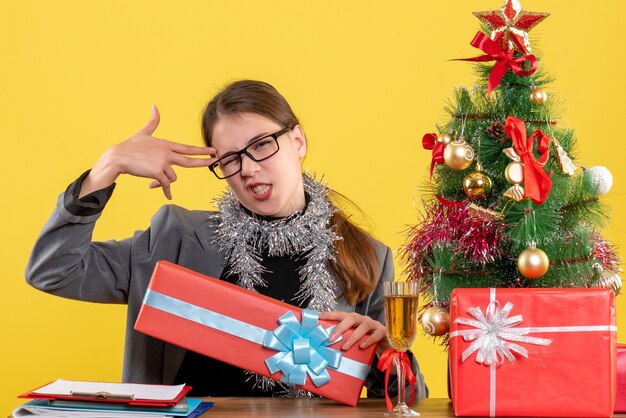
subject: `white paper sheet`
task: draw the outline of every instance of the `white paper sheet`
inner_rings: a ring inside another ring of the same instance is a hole
[[[64,395],[71,396],[72,392],[80,392],[89,393],[106,392],[116,395],[133,395],[133,399],[151,400],[160,401],[167,401],[176,398],[184,388],[184,384],[175,386],[169,385],[148,385],[144,384],[112,383],[73,381],[58,379],[56,381],[34,391],[32,393],[54,395]]]

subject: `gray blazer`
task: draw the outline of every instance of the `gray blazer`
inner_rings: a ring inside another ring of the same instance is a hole
[[[135,233],[133,237],[118,241],[92,242],[92,235],[95,224],[100,215],[86,216],[76,216],[67,211],[64,205],[64,194],[61,194],[54,210],[34,245],[26,270],[26,281],[37,289],[66,298],[104,303],[128,304],[123,369],[123,381],[158,384],[172,384],[187,350],[148,336],[133,329],[149,280],[156,262],[160,260],[166,260],[219,279],[227,261],[225,253],[218,251],[212,242],[217,224],[209,216],[209,211],[192,211],[173,205],[163,206],[153,217],[149,228]],[[380,269],[380,277],[377,287],[365,300],[354,306],[349,305],[344,298],[339,295],[337,310],[348,311],[370,316],[384,324],[384,299],[382,291],[382,282],[392,280],[394,275],[393,261],[390,248],[375,240]],[[415,363],[418,396],[427,396],[422,376]]]

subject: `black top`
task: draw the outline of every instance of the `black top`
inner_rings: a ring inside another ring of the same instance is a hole
[[[174,384],[184,383],[194,387],[188,396],[244,396],[248,397],[261,396],[272,396],[275,391],[281,391],[280,386],[276,385],[273,391],[264,391],[260,388],[253,388],[256,379],[254,375],[245,372],[239,368],[188,350],[185,356],[176,378]],[[268,272],[261,276],[267,281],[267,287],[260,287],[256,289],[259,293],[290,304],[301,307],[306,307],[308,300],[297,300],[295,295],[300,286],[298,268],[303,266],[306,260],[301,257],[270,257],[264,254],[261,263]],[[223,271],[220,279],[236,284],[238,278],[234,276],[227,277],[227,270]]]

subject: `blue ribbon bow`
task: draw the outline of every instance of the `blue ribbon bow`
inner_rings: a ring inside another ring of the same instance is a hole
[[[267,331],[262,346],[280,351],[266,359],[265,362],[271,374],[282,370],[283,374],[281,381],[294,385],[304,385],[308,374],[315,385],[319,387],[330,381],[330,376],[326,368],[337,369],[341,362],[342,355],[340,351],[326,347],[336,341],[330,342],[329,337],[334,327],[326,329],[318,323],[318,313],[312,310],[304,309],[302,313],[302,320],[300,324],[293,312],[289,311],[278,319],[280,325],[272,331]]]

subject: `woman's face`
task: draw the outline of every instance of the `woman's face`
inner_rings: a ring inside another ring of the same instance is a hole
[[[297,124],[293,129],[278,137],[279,151],[267,159],[256,163],[245,154],[241,154],[241,171],[226,179],[238,200],[249,210],[262,216],[281,217],[289,216],[305,207],[305,200],[301,166],[301,160],[306,156],[306,141],[301,127]],[[218,158],[230,153],[240,151],[256,139],[279,131],[285,127],[266,117],[252,113],[241,113],[220,118],[213,129],[212,146],[216,148]]]

